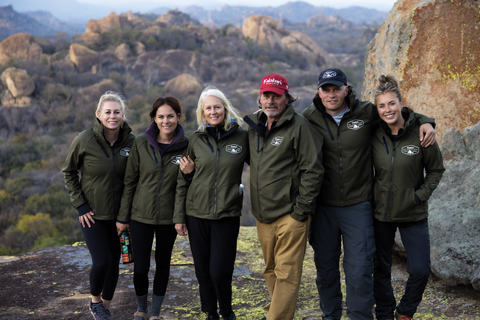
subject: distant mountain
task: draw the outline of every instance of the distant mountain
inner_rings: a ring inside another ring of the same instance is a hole
[[[56,33],[56,31],[40,23],[35,19],[27,15],[19,13],[13,10],[12,6],[11,5],[3,7],[0,7],[0,40],[4,39],[15,33],[29,33],[33,35],[41,36],[48,35],[52,35]]]
[[[50,12],[44,11],[28,11],[22,13],[33,18],[40,23],[48,27],[53,30],[60,32],[66,32],[70,34],[76,33],[80,33],[85,32],[86,24],[70,24],[60,20],[53,16]]]
[[[203,23],[212,23],[217,26],[221,26],[230,23],[234,25],[242,24],[244,19],[252,15],[263,15],[272,17],[276,19],[285,18],[294,23],[305,22],[309,18],[321,14],[325,16],[337,16],[350,21],[356,24],[363,24],[368,23],[373,25],[383,22],[389,14],[386,12],[355,6],[342,9],[338,9],[327,7],[314,6],[305,2],[299,1],[290,3],[276,7],[260,7],[232,6],[226,5],[219,9],[213,10],[207,10],[198,6],[190,6],[180,10]]]
[[[80,3],[75,0],[47,0],[49,1],[41,0],[0,0],[0,6],[13,5],[13,9],[18,12],[35,11],[41,10],[51,12],[56,18],[67,22],[82,23],[86,23],[91,19],[96,19],[104,17],[114,10],[119,10],[119,8],[114,6],[106,6],[84,3]]]

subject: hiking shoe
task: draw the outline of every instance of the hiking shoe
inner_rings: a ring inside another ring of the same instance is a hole
[[[213,314],[209,313],[206,319],[207,320],[215,320],[220,319],[219,315],[217,314]]]
[[[235,320],[237,319],[235,314],[233,312],[228,316],[226,317],[222,316],[222,319],[229,320]]]
[[[90,302],[90,311],[92,315],[95,320],[112,320],[110,312],[108,309],[105,309],[102,302],[98,303],[94,303]]]
[[[414,318],[406,315],[402,315],[397,312],[395,314],[395,319],[398,320],[411,320]]]

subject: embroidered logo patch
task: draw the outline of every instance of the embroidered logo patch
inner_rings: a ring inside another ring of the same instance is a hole
[[[326,71],[323,76],[322,78],[331,78],[336,76],[338,74],[334,71]]]
[[[173,156],[171,159],[171,163],[178,165],[181,163],[179,161],[182,157],[182,155],[176,155],[178,156]]]
[[[233,154],[237,154],[242,152],[242,146],[241,146],[234,144],[230,144],[232,145],[227,145],[225,150],[228,152]]]
[[[120,151],[120,155],[125,156],[123,157],[128,157],[131,150],[130,148],[126,147],[124,149],[123,147]]]
[[[402,147],[401,152],[406,155],[411,156],[415,155],[419,153],[419,147],[413,145],[410,145]]]
[[[362,120],[354,119],[356,120],[349,121],[347,124],[347,128],[353,130],[357,130],[361,129],[364,125],[364,121]]]
[[[274,137],[271,141],[271,145],[275,146],[279,146],[282,142],[283,141],[283,137],[278,136]]]

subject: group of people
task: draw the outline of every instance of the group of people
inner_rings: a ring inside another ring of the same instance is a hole
[[[198,129],[187,138],[180,123],[183,117],[179,101],[173,97],[161,97],[154,102],[150,113],[151,123],[144,133],[134,138],[125,116],[125,99],[117,92],[106,92],[99,100],[94,128],[82,132],[73,141],[62,169],[73,206],[77,209],[83,234],[92,258],[90,277],[90,311],[95,319],[111,319],[110,306],[118,279],[120,250],[118,235],[128,228],[131,233],[134,257],[134,283],[137,305],[134,320],[158,320],[168,284],[171,253],[177,235],[189,237],[200,294],[201,309],[209,319],[236,319],[232,304],[232,283],[243,196],[242,173],[245,164],[249,165],[252,212],[256,219],[258,237],[265,262],[264,277],[271,299],[265,307],[265,320],[294,319],[307,241],[312,245],[317,273],[316,279],[323,319],[340,319],[343,313],[339,266],[343,243],[347,314],[352,319],[412,319],[427,283],[430,269],[430,254],[427,201],[439,182],[444,170],[442,156],[435,140],[434,121],[403,106],[397,81],[391,76],[380,76],[374,103],[358,100],[344,73],[338,69],[330,68],[320,73],[313,103],[301,114],[297,113],[287,80],[280,75],[272,74],[262,78],[258,100],[259,111],[241,118],[238,111],[220,90],[212,86],[207,87],[200,96],[196,112]],[[407,254],[408,279],[403,297],[397,306],[391,283],[392,251],[396,229],[399,229]],[[150,258],[154,235],[156,269],[149,313],[148,298]]]

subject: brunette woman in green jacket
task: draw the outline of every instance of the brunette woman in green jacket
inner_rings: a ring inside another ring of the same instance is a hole
[[[62,169],[66,187],[69,193],[71,202],[78,212],[83,235],[92,258],[92,266],[90,272],[90,291],[92,298],[90,309],[94,319],[103,320],[111,319],[109,308],[117,283],[119,270],[120,244],[115,224],[120,204],[121,195],[123,191],[123,181],[125,169],[132,144],[135,138],[125,120],[125,105],[123,96],[116,92],[107,91],[100,99],[97,107],[94,128],[83,131],[74,139],[69,149],[68,154]],[[78,177],[81,170],[81,181]]]
[[[178,200],[176,194],[177,181],[181,173],[179,169],[179,161],[184,154],[188,141],[183,129],[179,122],[182,117],[180,103],[175,97],[160,97],[154,102],[150,114],[152,122],[144,134],[138,136],[133,144],[126,170],[124,182],[125,186],[117,224],[119,235],[128,225],[131,232],[134,260],[134,282],[137,304],[137,310],[134,314],[134,320],[146,320],[148,311],[147,307],[149,280],[150,258],[154,234],[156,239],[155,256],[156,268],[153,286],[152,302],[150,312],[150,320],[162,319],[159,314],[168,284],[170,267],[171,254],[177,233],[174,225],[177,223],[181,225],[186,224],[184,219],[173,219],[174,211],[183,200]]]
[[[374,223],[376,252],[374,268],[374,295],[376,303],[376,318],[380,320],[392,319],[405,320],[412,319],[422,298],[430,272],[430,249],[428,225],[428,206],[427,201],[437,186],[444,172],[443,159],[437,143],[425,148],[421,146],[418,139],[419,129],[414,112],[410,109],[403,108],[401,96],[396,79],[390,76],[380,76],[380,83],[376,91],[376,104],[381,123],[374,133],[372,142],[373,162],[375,170],[374,195]],[[392,251],[397,227],[407,254],[407,271],[409,275],[404,294],[399,304],[396,304],[391,282]]]
[[[187,156],[180,161],[180,167],[190,184],[186,193],[185,208],[178,213],[181,219],[186,215],[188,232],[200,293],[202,311],[208,313],[207,319],[218,319],[217,302],[223,319],[236,319],[231,303],[232,299],[231,284],[236,254],[236,246],[239,230],[243,196],[241,180],[244,162],[248,162],[249,153],[247,132],[240,127],[242,120],[237,111],[221,91],[213,87],[207,87],[200,96],[197,109],[198,130],[192,134],[187,151]],[[178,223],[176,227],[179,234],[185,234],[184,226]],[[177,188],[183,188],[180,184]]]

